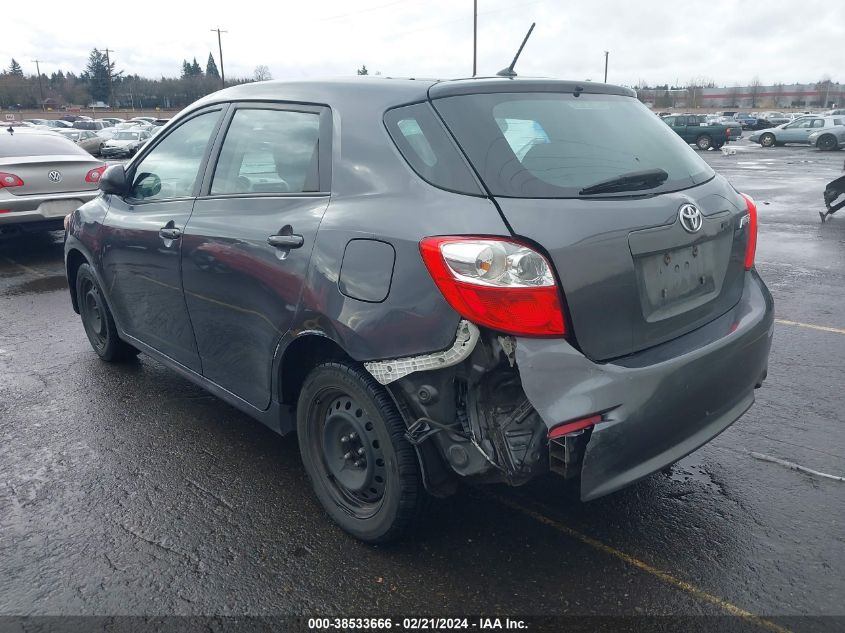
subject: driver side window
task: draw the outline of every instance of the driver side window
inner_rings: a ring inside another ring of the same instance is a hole
[[[220,111],[211,111],[199,115],[187,121],[172,131],[136,166],[133,184],[128,197],[137,200],[147,201],[189,197],[193,195],[201,164],[212,133],[219,118]]]

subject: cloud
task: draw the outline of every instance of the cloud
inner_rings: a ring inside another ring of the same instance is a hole
[[[36,13],[15,12],[5,20],[4,37],[0,39],[0,64],[6,67],[13,56],[30,72],[35,72],[31,60],[40,59],[42,71],[82,71],[91,47],[112,48],[119,70],[151,77],[179,75],[182,60],[196,58],[204,67],[209,51],[217,57],[217,35],[210,30],[218,25],[229,32],[222,35],[226,76],[249,77],[257,64],[267,64],[276,78],[352,74],[364,63],[371,71],[394,76],[458,77],[472,74],[472,3],[468,0],[377,0],[268,3],[246,0],[235,3],[211,0],[201,5],[148,0],[142,6],[114,4],[92,22],[92,28],[69,28],[82,22],[64,19],[66,2],[44,0]],[[609,81],[622,84],[684,82],[693,77],[705,77],[726,85],[746,83],[756,75],[765,83],[817,80],[825,75],[842,81],[840,58],[831,51],[845,40],[845,3],[822,0],[805,0],[800,6],[780,0],[711,0],[704,5],[668,4],[651,0],[594,0],[578,3],[561,0],[479,0],[479,74],[492,74],[509,63],[532,20],[538,23],[517,67],[519,74],[602,80],[605,50],[610,50]]]

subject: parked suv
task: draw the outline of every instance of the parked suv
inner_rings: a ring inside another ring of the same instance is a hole
[[[326,512],[349,533],[372,543],[396,538],[415,523],[428,495],[449,496],[459,480],[519,485],[549,471],[578,482],[583,500],[604,496],[680,459],[726,429],[750,407],[766,373],[773,323],[773,299],[754,268],[758,211],[751,199],[739,193],[624,87],[550,80],[475,79],[442,81],[364,78],[327,82],[263,82],[233,87],[203,98],[181,113],[126,165],[111,166],[102,178],[103,195],[68,216],[65,252],[71,299],[95,352],[107,362],[145,353],[280,433],[296,431],[305,469]]]

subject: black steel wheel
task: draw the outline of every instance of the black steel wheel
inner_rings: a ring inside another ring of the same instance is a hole
[[[102,291],[92,269],[88,264],[82,264],[76,274],[76,294],[81,317],[84,329],[93,349],[101,359],[109,362],[123,360],[136,356],[139,351],[119,338],[114,320]]]
[[[831,134],[823,134],[817,141],[817,146],[819,150],[824,151],[831,151],[837,148],[838,144],[836,137]]]
[[[701,134],[696,140],[696,145],[699,150],[705,151],[709,149],[712,144],[712,137],[706,134]]]
[[[366,542],[379,543],[397,539],[416,523],[426,501],[415,452],[405,437],[405,424],[385,389],[360,366],[333,361],[316,366],[306,379],[299,396],[297,415],[298,440],[304,465],[319,500],[327,512],[345,531]]]

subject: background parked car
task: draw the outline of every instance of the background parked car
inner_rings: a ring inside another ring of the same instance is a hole
[[[71,140],[83,149],[96,156],[100,154],[106,139],[100,136],[95,132],[87,130],[56,130],[57,133]]]
[[[835,125],[832,127],[823,129],[812,132],[808,138],[808,144],[817,148],[823,151],[830,151],[845,148],[845,125]]]
[[[719,148],[730,140],[730,127],[719,123],[709,123],[704,115],[696,115],[686,114],[668,116],[663,119],[679,136],[688,143],[693,144],[700,150],[706,150],[712,147]]]
[[[751,129],[757,124],[758,120],[754,117],[747,113],[740,112],[735,114],[733,118],[739,122],[743,129]]]
[[[845,123],[845,119],[841,117],[831,117],[805,116],[793,122],[763,131],[752,133],[749,140],[760,144],[764,147],[770,147],[784,145],[788,143],[807,144],[811,133]]]
[[[80,120],[72,122],[75,129],[81,129],[85,130],[94,131],[101,130],[108,126],[101,121],[89,121]]]
[[[779,112],[762,112],[759,118],[765,119],[766,122],[776,126],[791,122],[791,119],[784,114]]]
[[[100,154],[104,157],[122,157],[133,156],[138,150],[150,137],[150,133],[145,130],[120,130],[110,139],[105,141]]]
[[[121,118],[115,117],[104,117],[98,120],[102,120],[101,121],[110,123],[112,126],[117,124],[122,123],[126,120]]]
[[[54,230],[62,228],[64,216],[98,195],[97,187],[105,165],[59,133],[17,128],[11,134],[7,128],[0,130],[0,170],[3,174],[3,181],[0,187],[0,206],[4,211],[0,216],[0,232]]]

